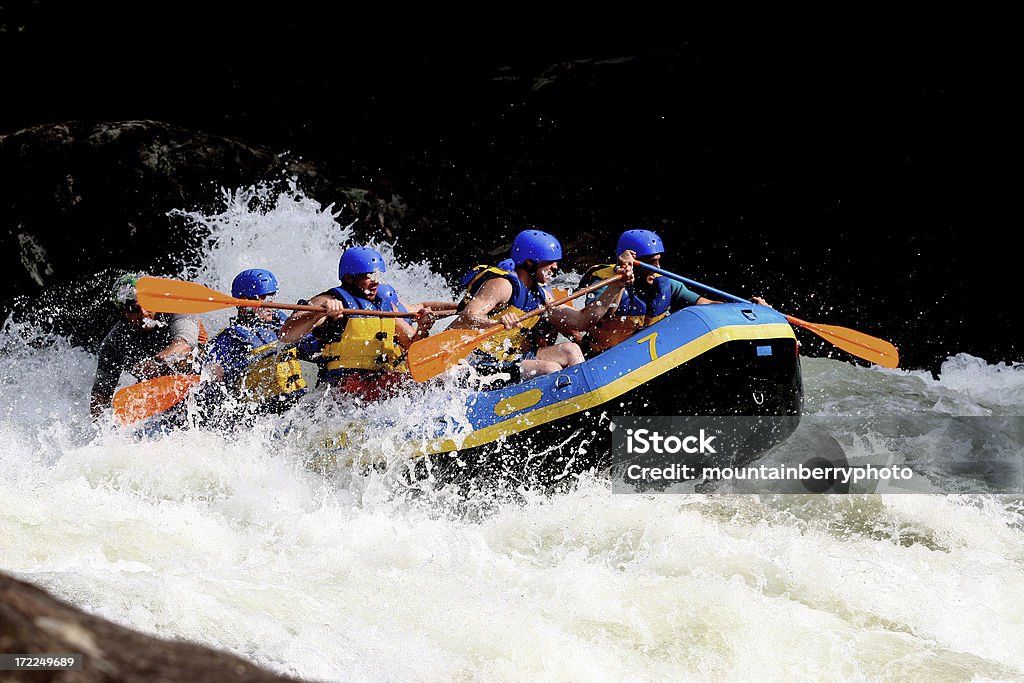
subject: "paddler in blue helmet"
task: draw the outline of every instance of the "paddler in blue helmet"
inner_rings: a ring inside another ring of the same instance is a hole
[[[382,299],[380,289],[382,276],[387,270],[384,258],[379,251],[367,246],[346,248],[339,261],[339,285],[314,296],[306,304],[324,307],[324,312],[297,311],[285,321],[280,334],[281,341],[286,343],[297,342],[309,333],[311,338],[300,344],[300,354],[311,356],[320,368],[319,380],[369,402],[394,395],[407,376],[403,368],[404,352],[412,342],[428,335],[433,319],[429,309],[421,309],[417,328],[402,318],[341,314],[341,309],[356,309],[366,311],[392,311],[397,296]]]
[[[694,293],[682,283],[636,266],[637,276],[632,286],[623,289],[616,307],[611,310],[585,334],[582,343],[585,353],[589,357],[609,348],[631,336],[637,331],[652,325],[671,313],[688,306],[721,303]],[[661,237],[653,231],[644,229],[629,229],[620,234],[614,253],[660,268],[665,249]],[[591,267],[580,281],[581,288],[608,277],[614,272],[615,265],[605,264]],[[588,302],[602,295],[602,289],[588,295]],[[761,297],[751,297],[756,304],[768,305]]]
[[[501,321],[507,331],[493,335],[469,356],[468,361],[482,374],[509,373],[513,381],[556,372],[584,361],[583,353],[576,342],[550,343],[550,337],[559,332],[567,336],[578,330],[588,329],[603,316],[609,304],[617,299],[623,287],[632,282],[631,264],[622,263],[625,279],[609,285],[604,293],[581,310],[569,305],[556,306],[543,314],[519,323],[517,317],[555,301],[550,285],[563,253],[558,238],[544,231],[532,229],[520,232],[513,241],[510,257],[515,267],[510,271],[495,267],[484,270],[470,285],[459,307],[460,314],[448,329],[485,329]]]
[[[212,378],[222,382],[228,396],[244,402],[256,412],[283,412],[307,391],[295,347],[284,349],[279,342],[279,332],[287,317],[283,312],[271,308],[239,306],[229,325],[211,340],[204,366]],[[277,277],[270,270],[255,268],[243,270],[234,277],[231,288],[232,296],[239,299],[273,301],[279,290]]]

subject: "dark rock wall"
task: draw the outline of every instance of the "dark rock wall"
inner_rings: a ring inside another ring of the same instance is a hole
[[[389,234],[402,218],[404,201],[387,188],[351,181],[322,162],[307,161],[233,139],[187,130],[152,120],[95,123],[70,122],[37,126],[0,136],[0,168],[7,179],[0,202],[0,243],[6,282],[0,305],[88,346],[96,343],[109,326],[110,309],[105,304],[111,280],[121,271],[177,272],[198,262],[206,234],[197,226],[167,213],[174,209],[217,209],[222,191],[262,183],[283,188],[291,180],[324,204],[335,203],[344,224],[354,222],[359,230]]]
[[[599,29],[552,14],[507,13],[501,20],[455,29],[366,10],[332,23],[313,13],[294,13],[277,21],[257,13],[207,8],[198,15],[183,10],[157,19],[50,11],[42,0],[16,18],[25,28],[0,39],[18,65],[3,88],[13,105],[0,112],[4,176],[25,178],[0,206],[0,231],[7,265],[17,271],[15,291],[34,291],[21,258],[53,247],[47,226],[60,225],[82,244],[82,271],[104,262],[180,258],[195,236],[173,233],[164,209],[195,206],[214,183],[249,183],[255,175],[280,172],[284,152],[316,168],[317,199],[327,204],[341,188],[372,193],[355,213],[397,240],[398,255],[429,259],[450,276],[505,249],[516,231],[535,226],[557,233],[568,247],[565,267],[577,269],[608,257],[618,231],[646,225],[663,232],[672,252],[665,262],[685,275],[741,296],[763,294],[780,309],[814,322],[844,325],[890,339],[900,346],[907,366],[936,368],[948,354],[966,351],[993,361],[1022,359],[1014,314],[999,300],[1016,269],[1012,172],[1016,105],[1006,78],[1014,49],[990,29],[982,35],[960,25],[940,29],[892,21],[832,24],[813,30],[688,26],[660,15],[629,12]],[[118,121],[160,121],[180,134],[84,153],[81,128],[75,133],[77,156],[66,163],[52,144],[27,147],[38,160],[16,154],[9,139],[41,124],[79,121],[90,130]],[[139,248],[120,239],[132,226],[168,236]],[[52,278],[63,280],[63,260],[51,254]],[[811,335],[803,335],[808,352],[825,351]],[[56,67],[43,59],[54,50],[67,57]]]

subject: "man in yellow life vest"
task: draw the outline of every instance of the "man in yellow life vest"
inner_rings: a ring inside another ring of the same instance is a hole
[[[558,371],[585,361],[578,343],[568,341],[551,344],[546,341],[553,333],[571,334],[575,330],[587,330],[604,315],[633,277],[631,265],[622,263],[624,279],[609,285],[604,293],[581,310],[569,305],[553,307],[543,314],[519,323],[517,317],[555,301],[549,284],[557,269],[562,253],[560,242],[551,234],[538,230],[527,230],[517,234],[510,253],[515,268],[511,272],[497,267],[484,270],[471,281],[459,308],[460,314],[448,329],[485,329],[500,321],[507,330],[493,335],[469,356],[468,361],[481,374],[509,373],[512,382]]]
[[[583,336],[581,343],[585,356],[590,357],[617,344],[642,329],[652,325],[671,313],[687,306],[723,303],[694,293],[681,282],[657,274],[637,265],[638,276],[632,286],[622,289],[616,308],[612,308]],[[642,229],[631,229],[623,232],[617,241],[616,252],[621,257],[646,263],[660,268],[664,247],[661,237],[653,231]],[[581,288],[607,278],[616,268],[611,263],[591,267],[579,282]],[[601,296],[604,290],[598,290],[588,295],[588,302]],[[761,297],[751,297],[756,304],[768,305]]]
[[[221,383],[224,390],[219,398],[232,398],[236,408],[247,408],[260,413],[284,411],[306,392],[306,385],[295,348],[286,348],[279,342],[278,333],[286,318],[282,312],[271,308],[237,307],[237,312],[228,325],[211,340],[204,368],[211,377]],[[278,292],[278,280],[271,271],[263,269],[247,269],[237,274],[232,283],[231,296],[240,299],[272,301]],[[209,389],[203,394],[208,410],[219,412],[228,405],[222,400],[214,400],[213,391]],[[238,411],[230,410],[224,416],[229,422]]]
[[[427,336],[434,320],[430,308],[421,308],[417,314],[417,328],[402,318],[372,316],[373,311],[394,311],[397,298],[391,294],[383,298],[380,291],[380,274],[387,272],[383,255],[370,247],[360,246],[347,248],[339,260],[340,285],[318,294],[307,302],[311,305],[325,307],[323,312],[297,311],[286,320],[280,332],[280,339],[287,344],[301,340],[300,354],[315,361],[319,367],[319,380],[344,393],[352,394],[366,401],[375,401],[395,394],[408,376],[403,363],[405,351],[412,342]],[[356,309],[366,311],[367,315],[343,315],[341,309]]]

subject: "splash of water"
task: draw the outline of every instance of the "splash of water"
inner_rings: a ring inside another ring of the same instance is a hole
[[[1013,496],[611,495],[607,480],[584,474],[570,493],[555,496],[527,489],[505,497],[453,505],[450,492],[403,487],[397,469],[351,468],[326,477],[308,467],[304,446],[281,436],[277,417],[232,434],[189,429],[142,442],[109,424],[93,430],[86,405],[96,358],[58,336],[8,320],[0,331],[4,367],[0,374],[0,569],[38,584],[84,609],[147,633],[191,640],[232,651],[280,672],[321,680],[809,679],[813,680],[1024,679],[1024,502]],[[226,194],[222,213],[189,216],[211,230],[209,255],[189,278],[225,291],[236,271],[251,267],[269,267],[281,280],[283,301],[309,296],[336,282],[337,257],[354,239],[332,210],[295,191],[278,196],[248,188]],[[962,355],[950,359],[939,375],[868,368],[822,359],[803,359],[809,415],[851,415],[899,411],[968,415],[1019,415],[1023,405],[1021,369]],[[405,396],[373,409],[394,417],[394,431],[374,435],[368,446],[391,463],[402,461],[404,435],[428,414],[458,417],[458,388],[436,394]],[[424,263],[398,263],[391,244],[372,244],[388,257],[390,281],[411,301],[451,297],[443,280]]]

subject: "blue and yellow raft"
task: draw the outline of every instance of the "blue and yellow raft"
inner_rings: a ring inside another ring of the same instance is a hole
[[[404,436],[416,456],[473,476],[496,467],[517,469],[518,476],[544,477],[546,471],[564,477],[566,473],[605,464],[610,450],[611,423],[617,416],[736,415],[787,417],[784,429],[773,428],[766,440],[739,457],[748,460],[787,437],[799,424],[803,394],[798,348],[794,331],[783,315],[771,308],[747,303],[726,303],[686,307],[583,363],[560,372],[496,389],[469,393],[465,406],[465,419],[454,421],[445,416],[417,418],[417,430]],[[335,439],[323,443],[320,451],[347,449],[349,439]]]

